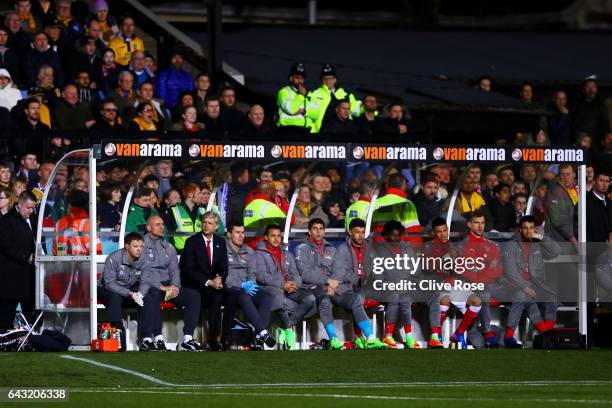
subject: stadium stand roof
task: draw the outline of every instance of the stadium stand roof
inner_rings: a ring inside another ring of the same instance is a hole
[[[306,61],[309,83],[318,83],[320,64],[328,62],[336,65],[341,85],[362,95],[371,92],[402,99],[413,109],[451,110],[504,111],[531,113],[541,112],[540,107],[529,106],[518,99],[494,92],[486,93],[473,88],[471,83],[481,75],[490,75],[494,80],[494,84],[517,85],[526,80],[541,86],[577,85],[586,75],[597,74],[603,83],[612,83],[612,75],[608,69],[612,62],[612,56],[604,52],[612,36],[605,33],[572,33],[437,31],[287,27],[264,27],[233,30],[226,27],[223,40],[225,59],[245,74],[247,87],[256,92],[272,96],[283,85],[289,66],[295,61]],[[190,32],[192,37],[202,41],[205,34]]]

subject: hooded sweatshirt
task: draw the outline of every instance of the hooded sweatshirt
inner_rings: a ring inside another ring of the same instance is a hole
[[[21,92],[17,89],[13,87],[13,82],[10,74],[7,69],[1,68],[0,71],[0,76],[8,77],[9,79],[8,85],[4,88],[0,88],[0,107],[4,107],[10,111],[16,105],[18,101],[22,99]]]

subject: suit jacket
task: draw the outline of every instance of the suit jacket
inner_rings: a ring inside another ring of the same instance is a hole
[[[16,209],[13,209],[0,218],[0,259],[0,299],[26,300],[30,299],[33,294],[32,288],[34,281],[34,266],[28,262],[35,249],[34,234],[23,218],[19,214]],[[31,218],[32,227],[37,228]]]
[[[197,233],[186,240],[181,259],[181,281],[183,286],[200,290],[204,288],[207,281],[214,279],[216,275],[221,276],[224,286],[228,271],[228,262],[226,244],[223,238],[213,234],[213,261],[211,266],[206,249],[205,241],[202,233]]]

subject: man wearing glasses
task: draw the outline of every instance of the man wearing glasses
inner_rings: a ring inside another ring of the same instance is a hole
[[[123,129],[117,117],[117,105],[112,101],[105,101],[102,106],[100,113],[101,120],[97,121],[96,125],[94,127],[95,130],[119,130]]]

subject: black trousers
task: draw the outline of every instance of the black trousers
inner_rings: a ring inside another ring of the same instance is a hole
[[[98,289],[98,297],[103,303],[107,311],[109,318],[109,322],[111,326],[122,331],[121,340],[121,349],[126,350],[125,329],[123,322],[123,308],[126,307],[140,309],[140,307],[135,303],[131,297],[124,297],[114,292],[109,291],[104,288],[99,286]],[[142,321],[146,318],[142,310],[139,310],[139,316],[140,318],[139,327],[142,327]],[[129,289],[135,293],[138,289],[137,284]]]
[[[193,289],[201,295],[201,307],[208,310],[208,341],[209,345],[215,345],[218,343],[218,339],[221,333],[220,332],[221,315],[220,310],[222,304],[226,289],[214,289],[210,287],[205,287],[198,290]],[[182,288],[183,290],[187,288]]]
[[[228,337],[231,331],[231,325],[236,313],[238,304],[242,309],[245,316],[248,320],[255,328],[257,333],[259,333],[267,328],[270,317],[272,305],[272,298],[268,293],[259,292],[253,296],[251,296],[241,289],[237,288],[227,288],[225,291],[225,298],[224,303],[225,307],[223,319],[223,336]]]
[[[166,293],[156,288],[150,288],[144,298],[143,314],[141,333],[143,337],[152,337],[162,334],[162,325],[160,304]],[[191,288],[180,288],[179,293],[176,297],[168,301],[178,306],[184,306],[184,320],[183,335],[193,335],[199,319],[201,307],[201,296],[199,292]]]

